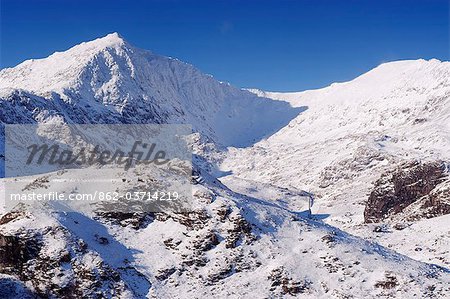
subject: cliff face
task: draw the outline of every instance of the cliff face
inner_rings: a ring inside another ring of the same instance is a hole
[[[446,170],[446,164],[441,161],[422,163],[416,161],[404,163],[396,169],[383,174],[381,178],[375,182],[374,188],[370,194],[364,212],[364,218],[366,223],[378,222],[401,213],[409,220],[423,218],[430,218],[450,213],[450,206],[448,202],[450,197],[450,189],[445,187],[448,177]]]

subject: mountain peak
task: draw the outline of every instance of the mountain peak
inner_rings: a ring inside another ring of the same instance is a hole
[[[109,38],[121,40],[124,40],[122,36],[117,32],[113,32],[111,33],[106,35],[104,38]]]
[[[83,43],[84,44],[95,44],[103,46],[121,46],[128,43],[126,41],[118,32],[114,32],[109,34],[108,33],[105,37],[98,38],[89,42]]]
[[[128,48],[132,47],[119,33],[113,32],[104,36],[90,41],[84,42],[75,46],[68,50],[68,52],[95,52],[100,51],[106,48],[122,48],[125,46]]]
[[[128,43],[119,33],[114,32],[102,37],[87,42],[83,42],[63,52],[56,52],[46,58],[27,60],[15,67],[6,69],[0,70],[0,88],[19,88],[35,92],[42,93],[59,90],[70,87],[79,81],[79,77],[87,65],[100,53],[113,52],[120,56],[125,52],[134,52],[135,48]]]

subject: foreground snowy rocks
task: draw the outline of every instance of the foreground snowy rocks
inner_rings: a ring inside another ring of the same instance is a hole
[[[327,297],[338,298],[366,296],[417,296],[426,295],[432,298],[440,298],[449,291],[450,275],[446,269],[416,261],[376,244],[353,236],[317,220],[307,218],[305,214],[290,211],[271,202],[257,199],[233,192],[206,174],[204,183],[194,185],[194,195],[199,204],[194,211],[181,213],[105,214],[93,208],[92,212],[60,212],[49,210],[17,210],[2,216],[0,228],[0,265],[3,273],[22,281],[27,292],[43,297],[129,298],[160,297],[188,298],[208,296],[213,298],[270,297],[301,296],[307,298]]]
[[[39,297],[60,298],[107,298],[113,295],[123,298],[132,298],[132,292],[127,284],[122,280],[118,269],[114,269],[107,265],[98,253],[89,248],[83,239],[73,235],[54,218],[40,211],[31,212],[19,207],[17,210],[4,215],[0,220],[2,224],[0,236],[0,262],[1,272],[24,282],[24,287],[29,293]],[[131,275],[136,275],[137,271],[131,268],[124,271],[131,272]]]

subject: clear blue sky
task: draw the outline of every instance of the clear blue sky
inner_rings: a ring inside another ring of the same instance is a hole
[[[172,0],[148,1],[57,0],[45,1],[1,0],[1,68],[13,66],[26,59],[44,57],[56,51],[64,50],[76,44],[117,31],[133,45],[188,62],[221,81],[227,81],[239,87],[258,87],[266,90],[293,91],[322,87],[336,81],[347,81],[383,62],[402,59],[433,58],[449,61],[449,0],[386,0],[270,1],[234,0],[222,1],[176,1]]]

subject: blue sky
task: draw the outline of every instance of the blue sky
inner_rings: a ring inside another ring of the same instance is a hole
[[[253,0],[233,1],[181,1],[169,0],[147,1],[59,0],[45,1],[1,0],[1,47],[0,68],[13,66],[26,59],[46,57],[55,51],[64,50],[76,44],[117,31],[133,45],[188,62],[221,81],[226,81],[240,87],[256,87],[267,90],[280,91],[293,91],[323,87],[333,82],[349,80],[383,62],[402,59],[433,58],[449,61],[449,0],[381,0],[275,1]]]

